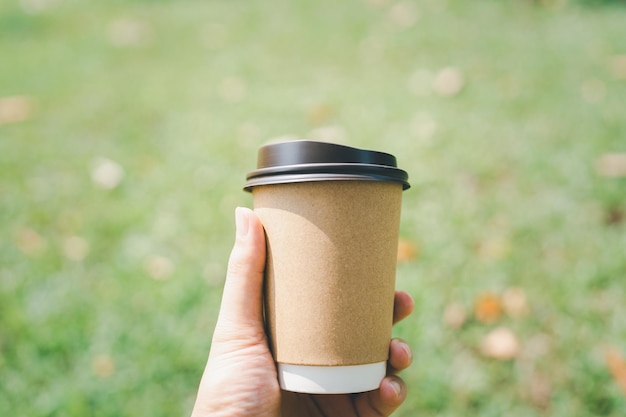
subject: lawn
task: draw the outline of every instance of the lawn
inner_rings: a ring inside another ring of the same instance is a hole
[[[257,147],[273,139],[314,138],[391,152],[409,173],[412,188],[404,193],[397,285],[415,296],[416,312],[396,328],[396,335],[409,341],[415,352],[414,366],[403,373],[411,393],[397,416],[626,416],[626,132],[626,5],[622,2],[453,0],[241,1],[4,0],[0,5],[0,262],[0,416],[160,416],[189,414],[206,359],[234,231],[233,208],[252,203],[242,189],[246,173],[255,167]]]

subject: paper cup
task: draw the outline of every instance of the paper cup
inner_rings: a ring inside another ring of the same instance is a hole
[[[264,225],[267,241],[267,255],[265,293],[265,316],[271,348],[276,362],[281,386],[285,390],[310,393],[351,393],[376,389],[385,375],[392,326],[397,248],[402,190],[408,188],[406,173],[395,166],[395,159],[392,155],[320,142],[297,141],[273,145],[260,149],[259,169],[249,174],[246,189],[252,191],[255,211]]]

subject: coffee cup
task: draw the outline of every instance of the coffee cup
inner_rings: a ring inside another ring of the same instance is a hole
[[[266,272],[264,294],[264,311],[270,347],[276,364],[281,389],[290,391],[321,394],[352,393],[376,389],[385,375],[392,329],[396,265],[402,191],[409,188],[407,173],[398,168],[394,155],[330,143],[302,140],[267,145],[259,150],[257,169],[249,173],[244,190],[252,192],[254,209],[265,229],[267,246]]]

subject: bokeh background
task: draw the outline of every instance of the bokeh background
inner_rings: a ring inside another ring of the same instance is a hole
[[[274,139],[313,138],[391,152],[409,173],[413,187],[405,193],[398,259],[398,285],[416,298],[416,313],[394,330],[415,348],[415,364],[404,373],[411,393],[397,416],[625,416],[626,408],[626,5],[623,1],[527,0],[315,0],[290,1],[2,0],[0,10],[0,416],[160,416],[189,414],[207,355],[234,231],[233,208],[252,202],[241,189],[247,172],[255,167],[257,147]]]

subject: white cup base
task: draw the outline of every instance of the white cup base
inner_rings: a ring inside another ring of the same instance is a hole
[[[338,394],[370,391],[378,388],[386,373],[387,362],[380,362],[371,364],[348,366],[309,366],[278,363],[277,369],[280,386],[283,390],[295,392],[317,394]]]

